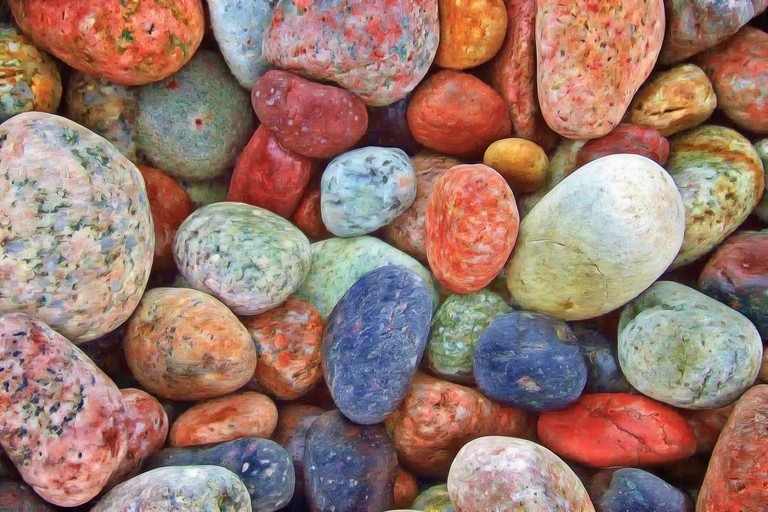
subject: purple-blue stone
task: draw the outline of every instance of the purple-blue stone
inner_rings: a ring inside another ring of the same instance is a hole
[[[596,326],[579,322],[570,322],[569,325],[576,335],[578,342],[578,346],[585,359],[588,375],[584,393],[608,393],[629,392],[632,388],[621,371],[618,361],[616,344]]]
[[[686,494],[651,473],[635,468],[623,468],[614,472],[609,486],[597,504],[597,508],[603,512],[685,512],[689,509]]]

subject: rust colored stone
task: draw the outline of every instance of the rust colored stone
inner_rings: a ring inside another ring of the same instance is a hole
[[[419,485],[413,474],[398,466],[394,484],[394,506],[398,508],[404,508],[409,507],[416,497],[418,495]]]
[[[577,162],[579,167],[604,156],[622,153],[637,154],[651,159],[663,166],[669,157],[669,143],[667,139],[654,129],[624,123],[619,125],[610,133],[602,137],[588,141],[579,152]]]
[[[696,439],[697,453],[710,453],[713,449],[721,432],[734,408],[734,404],[720,408],[708,410],[698,410],[678,409],[678,411],[688,423],[693,430]]]
[[[314,240],[321,240],[329,238],[333,236],[326,228],[322,220],[321,211],[321,200],[320,177],[318,174],[317,179],[311,180],[304,192],[292,216],[292,221],[310,238]]]

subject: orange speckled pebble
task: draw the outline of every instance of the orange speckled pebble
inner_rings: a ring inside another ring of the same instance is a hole
[[[255,392],[244,392],[214,399],[197,404],[180,415],[172,426],[170,434],[170,445],[177,447],[192,446],[216,443],[247,437],[269,438],[276,428],[278,413],[274,402],[265,395]]]
[[[259,360],[254,377],[254,382],[259,389],[281,400],[293,400],[306,394],[323,376],[321,361],[321,349],[324,324],[320,315],[310,303],[292,296],[281,305],[257,316],[242,318],[243,323],[250,333],[256,346],[259,356]]]
[[[498,172],[484,164],[455,166],[439,178],[428,203],[425,218],[425,246],[430,266],[438,282],[445,288],[455,293],[471,293],[479,291],[491,282],[503,268],[512,250],[518,234],[519,216],[513,193],[506,181]]]
[[[507,27],[506,8],[503,0],[437,0],[440,19],[440,39],[434,63],[442,68],[455,69],[465,69],[475,67],[491,59],[499,50],[503,43]]]
[[[141,85],[160,80],[173,74],[189,61],[200,45],[204,31],[204,18],[201,0],[78,0],[8,0],[16,21],[23,32],[28,35],[39,48],[44,49],[74,68],[87,73],[99,75],[122,85]]]

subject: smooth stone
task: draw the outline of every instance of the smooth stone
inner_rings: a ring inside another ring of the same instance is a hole
[[[634,468],[623,468],[614,472],[608,489],[597,504],[601,512],[655,512],[659,511],[670,512],[687,512],[688,506],[685,494],[660,478],[646,471]]]
[[[654,129],[645,127],[622,123],[607,135],[587,141],[579,152],[576,164],[580,167],[601,157],[616,154],[637,154],[650,159],[662,166],[666,164],[669,156],[669,143],[667,139]]]
[[[619,392],[629,392],[632,388],[622,373],[618,360],[618,356],[616,344],[596,326],[583,324],[574,322],[569,324],[577,338],[579,350],[584,358],[587,366],[587,381],[584,389],[584,393]]]
[[[435,512],[456,512],[454,507],[450,500],[450,496],[448,492],[447,484],[438,484],[427,488],[420,493],[413,502],[411,506],[416,510]]]
[[[543,186],[546,180],[549,161],[544,149],[534,142],[520,138],[508,138],[496,141],[487,148],[483,157],[483,163],[499,172],[509,184],[513,191],[525,193],[534,191]]]
[[[505,38],[507,26],[506,8],[503,0],[477,0],[470,2],[457,2],[453,0],[438,0],[438,9],[440,17],[440,37],[434,64],[441,68],[458,70],[476,67],[490,60],[500,50]]]

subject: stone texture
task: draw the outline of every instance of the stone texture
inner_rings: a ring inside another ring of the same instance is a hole
[[[575,164],[580,167],[592,161],[605,156],[616,154],[637,154],[650,159],[662,166],[666,164],[669,156],[669,143],[667,139],[654,129],[623,123],[617,126],[612,132],[602,137],[588,141],[580,150]]]
[[[483,157],[483,163],[500,173],[515,192],[532,192],[543,186],[546,180],[549,163],[547,156],[543,148],[535,143],[525,139],[515,138],[509,138],[496,141],[487,148]]]
[[[440,37],[434,64],[442,68],[459,70],[475,67],[488,61],[498,52],[504,41],[507,27],[506,8],[503,0],[475,0],[468,2],[452,0],[438,0],[438,7],[440,18]]]

